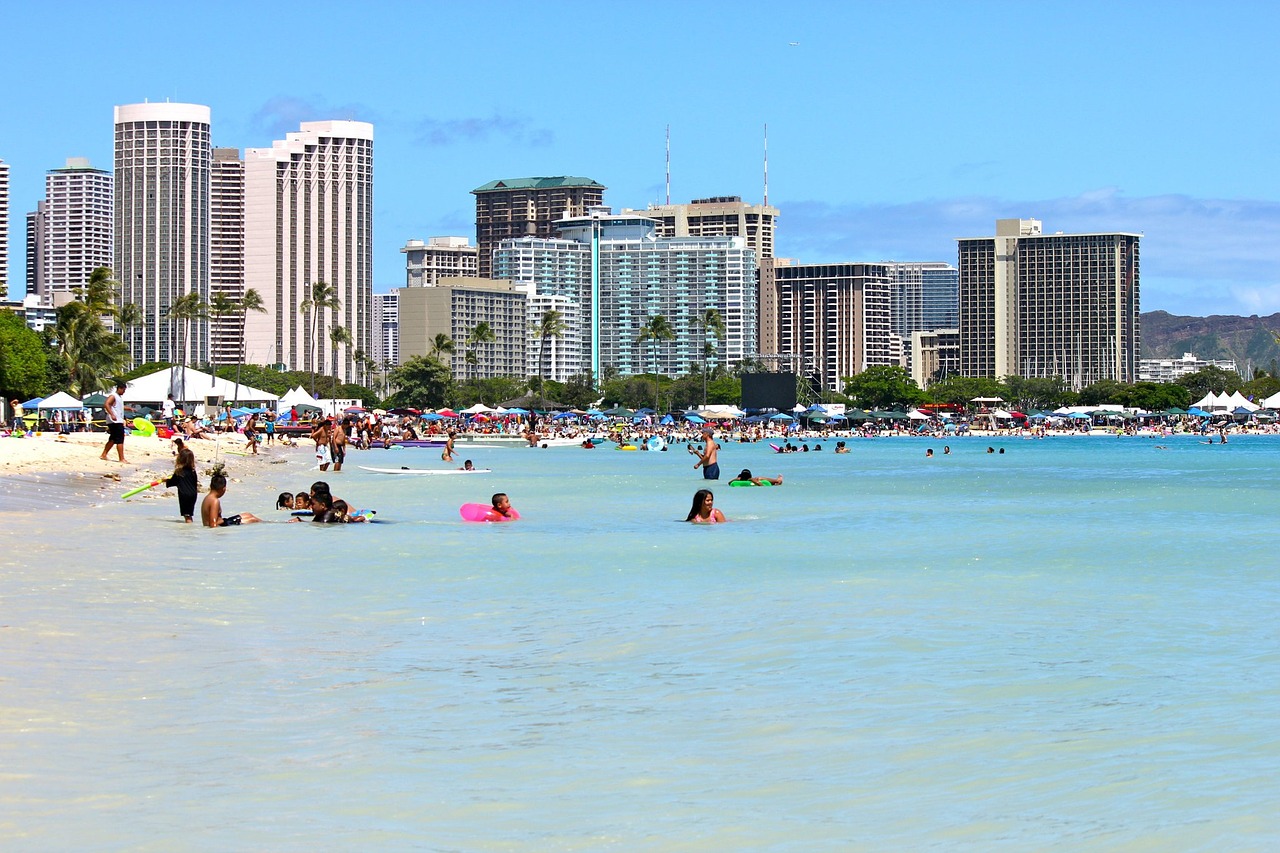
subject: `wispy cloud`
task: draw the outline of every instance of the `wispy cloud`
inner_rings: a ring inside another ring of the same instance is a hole
[[[282,139],[285,133],[297,131],[301,122],[324,120],[352,120],[377,122],[376,112],[369,106],[357,103],[341,105],[328,104],[321,99],[311,99],[289,95],[280,95],[267,100],[250,118],[251,129],[275,139]]]
[[[1072,197],[1035,200],[1009,200],[981,197],[932,200],[890,205],[838,205],[809,201],[780,203],[779,253],[796,257],[802,262],[866,261],[887,259],[956,261],[956,237],[991,235],[997,218],[1040,218],[1047,232],[1134,232],[1143,234],[1142,250],[1143,310],[1165,309],[1174,313],[1269,313],[1280,310],[1280,203],[1260,200],[1202,199],[1179,195],[1128,198],[1114,188],[1103,188]]]
[[[471,117],[447,119],[425,117],[413,124],[413,135],[417,143],[433,147],[447,146],[462,142],[473,143],[494,139],[498,139],[528,147],[546,147],[554,141],[554,135],[550,129],[535,127],[526,117],[494,115],[487,117]]]

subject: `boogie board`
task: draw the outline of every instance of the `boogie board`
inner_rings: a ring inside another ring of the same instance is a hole
[[[515,509],[510,509],[508,516],[502,517],[489,505],[477,503],[462,504],[458,511],[463,519],[470,522],[496,522],[517,520],[521,517]]]
[[[728,483],[729,487],[754,487],[758,486],[763,487],[770,487],[774,485],[773,483],[767,480],[763,480],[758,484],[755,483],[749,480],[735,480]]]
[[[405,467],[399,468],[385,468],[358,466],[360,469],[376,473],[391,474],[422,475],[441,475],[491,473],[491,469],[477,468],[472,470],[454,469],[414,469]]]

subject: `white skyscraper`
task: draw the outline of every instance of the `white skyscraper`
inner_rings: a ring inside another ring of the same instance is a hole
[[[248,315],[245,345],[257,362],[282,363],[291,368],[337,375],[341,382],[354,378],[354,351],[372,351],[372,213],[373,125],[355,121],[308,121],[269,148],[251,148],[245,150],[245,286],[259,291],[267,311]],[[302,310],[320,281],[332,288],[340,307],[316,311]],[[335,344],[332,334],[338,326],[350,332],[351,344]]]
[[[39,271],[36,282],[40,305],[54,305],[54,293],[67,293],[86,284],[94,268],[113,266],[113,181],[110,172],[92,167],[85,158],[67,158],[65,167],[46,172],[44,214],[36,239],[40,240]]]
[[[156,361],[203,363],[209,359],[209,325],[207,320],[179,321],[167,316],[176,300],[194,292],[207,302],[209,295],[210,208],[210,108],[202,105],[174,103],[143,103],[115,107],[114,173],[115,177],[115,274],[122,287],[120,301],[140,307],[142,324],[122,330],[135,364]]]
[[[9,274],[9,243],[10,221],[9,190],[9,165],[0,159],[0,298],[6,298],[8,294]]]
[[[245,292],[244,279],[245,181],[244,166],[237,148],[214,148],[211,175],[210,300],[222,296],[239,303]],[[242,354],[249,363],[266,364],[265,354],[241,352],[241,317],[237,314],[232,316],[211,316],[211,363],[218,366],[238,363]]]

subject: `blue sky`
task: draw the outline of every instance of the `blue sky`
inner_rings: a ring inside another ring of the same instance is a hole
[[[210,105],[215,146],[265,147],[304,120],[348,118],[375,124],[375,291],[403,284],[402,244],[409,238],[474,233],[472,189],[495,178],[571,174],[600,180],[614,209],[664,200],[664,127],[672,126],[672,201],[715,195],[762,198],[762,127],[769,125],[769,201],[781,209],[777,253],[806,262],[955,259],[955,237],[991,235],[996,217],[1039,218],[1047,231],[1130,231],[1143,233],[1142,308],[1182,314],[1268,314],[1280,310],[1280,172],[1277,168],[1280,74],[1272,40],[1280,27],[1280,5],[1263,3],[741,2],[239,3],[11,3],[0,31],[0,157],[11,165],[11,282],[22,288],[24,215],[42,195],[44,171],[78,155],[111,168],[112,106],[151,99]]]

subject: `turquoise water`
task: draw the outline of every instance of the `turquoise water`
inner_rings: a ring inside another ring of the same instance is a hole
[[[353,505],[377,507],[382,524],[350,527],[268,524],[214,532],[177,525],[174,500],[7,517],[11,537],[0,574],[0,830],[6,849],[533,850],[1271,850],[1279,843],[1280,663],[1274,524],[1280,505],[1280,437],[1238,437],[1222,448],[1179,439],[950,440],[952,450],[922,439],[852,440],[853,453],[774,454],[766,445],[726,446],[720,466],[787,478],[783,488],[715,488],[730,525],[680,525],[700,480],[687,453],[464,448],[488,476],[400,477],[357,471],[355,464],[441,466],[432,450],[369,451],[327,480]],[[275,492],[310,485],[303,451],[270,482],[233,484],[225,506],[268,516]],[[505,490],[524,517],[517,525],[465,525],[456,507]]]

